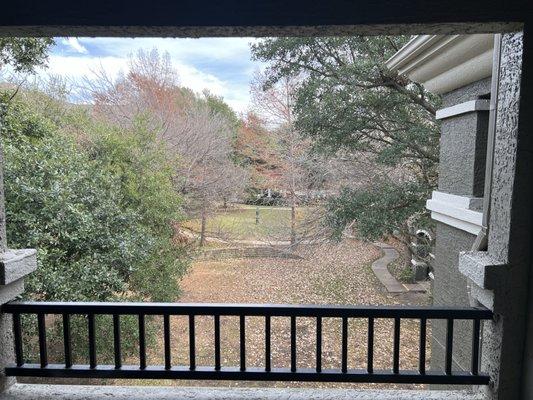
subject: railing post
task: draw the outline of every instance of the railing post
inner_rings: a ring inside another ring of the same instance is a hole
[[[2,249],[0,255],[0,306],[9,302],[15,299],[23,293],[24,289],[24,277],[36,269],[36,251],[32,249],[16,250],[10,250]],[[4,369],[7,365],[15,362],[14,342],[14,328],[11,315],[0,312],[0,393],[14,383],[13,379],[6,378],[4,374]]]
[[[11,250],[3,251],[0,255],[0,306],[8,302],[17,298],[24,290],[24,277],[36,269],[36,251],[31,249],[24,250]],[[4,372],[6,365],[15,363],[14,338],[14,328],[11,315],[0,312],[0,393],[5,390],[14,383],[14,379],[5,377]]]

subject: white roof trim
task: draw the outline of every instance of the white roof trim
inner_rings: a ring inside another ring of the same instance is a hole
[[[477,34],[473,35],[423,35],[415,37],[387,61],[386,66],[390,69],[405,75],[410,79],[424,85],[429,90],[435,93],[444,93],[476,81],[490,76],[492,69],[492,56],[494,40],[494,34]]]
[[[398,70],[400,73],[405,74],[409,73],[416,65],[424,61],[429,56],[446,44],[458,37],[458,35],[454,35],[448,37],[440,35],[420,35],[414,37],[386,62],[387,67],[392,70]]]

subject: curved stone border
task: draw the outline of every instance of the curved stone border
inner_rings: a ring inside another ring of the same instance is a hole
[[[377,278],[389,293],[397,294],[398,293],[404,293],[409,290],[391,274],[388,269],[388,265],[396,260],[399,256],[398,251],[390,245],[379,242],[373,243],[382,250],[384,254],[381,258],[372,263],[372,270]]]
[[[396,260],[399,256],[398,251],[390,245],[379,242],[375,242],[374,245],[378,247],[383,251],[384,255],[373,263],[371,267],[376,277],[385,287],[388,292],[392,294],[413,293],[422,293],[426,292],[426,288],[417,283],[408,284],[404,284],[398,281],[388,270],[388,265]]]

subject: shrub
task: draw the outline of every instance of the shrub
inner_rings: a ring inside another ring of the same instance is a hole
[[[36,248],[38,252],[38,270],[28,277],[25,298],[41,300],[78,301],[109,301],[137,299],[160,301],[174,301],[179,294],[179,280],[185,272],[188,260],[186,250],[173,243],[172,222],[181,219],[181,198],[174,188],[173,163],[142,120],[126,131],[93,119],[86,111],[68,108],[63,118],[51,120],[30,103],[15,100],[2,109],[1,122],[5,159],[5,190],[8,245],[12,248]],[[81,316],[72,319],[73,350],[86,348],[86,318]],[[135,349],[136,335],[134,318],[124,318],[124,354]],[[98,343],[100,349],[110,349],[110,318],[98,318]],[[61,320],[51,318],[49,349],[61,348]],[[24,324],[29,338],[34,337],[35,323],[26,318]],[[109,354],[102,354],[102,360],[109,359]],[[28,343],[30,348],[35,341],[30,339]]]

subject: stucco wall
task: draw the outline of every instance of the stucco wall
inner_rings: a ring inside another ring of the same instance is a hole
[[[488,125],[488,111],[464,113],[463,114],[444,119],[441,128],[441,139],[439,179],[439,191],[467,197],[482,197],[483,195]],[[469,306],[470,302],[468,294],[467,281],[458,268],[459,253],[471,249],[476,236],[472,234],[437,221],[434,268],[433,297],[433,305]],[[472,325],[459,320],[454,326],[453,361],[453,369],[468,370],[470,363]],[[490,92],[490,79],[485,79],[443,95],[443,107],[448,107],[485,96]],[[446,325],[444,321],[432,321],[432,352],[431,365],[434,370],[440,368],[444,365],[446,334]]]
[[[482,197],[483,193],[488,125],[488,111],[482,112],[471,112],[442,120],[441,130],[439,176],[439,190],[448,193],[472,197]],[[490,79],[485,79],[443,95],[443,107],[448,107],[468,101],[477,99],[490,93]]]
[[[477,257],[481,273],[493,275],[491,279],[478,282],[480,287],[474,286],[473,295],[494,312],[494,320],[485,322],[483,331],[481,369],[491,375],[491,385],[480,388],[487,399],[509,400],[533,398],[527,388],[521,393],[521,372],[524,358],[525,324],[527,318],[526,295],[531,266],[531,250],[533,211],[533,187],[531,178],[533,169],[533,158],[531,132],[533,93],[530,74],[533,68],[532,61],[525,59],[522,65],[522,33],[502,35],[502,42],[495,138],[490,220],[489,225],[488,250]],[[521,81],[522,72],[526,79]]]
[[[435,258],[435,279],[433,283],[433,305],[466,306],[470,305],[468,294],[466,278],[458,270],[458,258],[460,252],[470,249],[475,239],[474,235],[441,223],[437,223]],[[471,324],[458,321],[454,324],[454,346],[453,368],[459,370],[467,370],[470,364],[471,338]],[[431,365],[433,369],[441,369],[444,364],[446,336],[446,321],[432,321],[432,347]]]
[[[442,102],[442,107],[447,107],[474,99],[480,96],[486,95],[490,93],[491,78],[489,77],[452,91],[443,95]]]
[[[443,122],[442,129],[439,176],[439,190],[458,195],[477,197],[483,197],[486,151],[486,135],[478,135],[478,132],[488,132],[488,112],[484,113],[471,113],[460,115]]]

